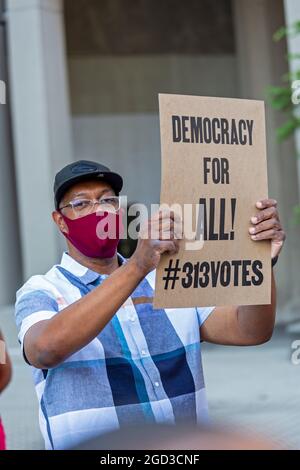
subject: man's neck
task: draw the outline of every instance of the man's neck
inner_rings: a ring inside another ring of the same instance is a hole
[[[72,246],[68,244],[68,254],[77,262],[91,270],[100,274],[110,274],[114,271],[119,267],[117,252],[115,254],[112,258],[103,258],[105,259],[97,258],[90,258],[85,256],[77,250]]]

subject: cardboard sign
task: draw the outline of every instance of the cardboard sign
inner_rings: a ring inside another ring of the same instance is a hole
[[[157,271],[154,304],[154,308],[269,304],[271,300],[271,264],[270,241],[252,241],[249,234],[250,220],[258,211],[255,205],[257,201],[268,197],[264,102],[260,101],[160,94],[159,99],[162,160],[161,204],[179,204],[182,210],[184,229],[188,218],[184,208],[193,205],[195,214],[194,235],[187,240],[187,235],[180,242],[179,254],[174,255],[163,254]]]

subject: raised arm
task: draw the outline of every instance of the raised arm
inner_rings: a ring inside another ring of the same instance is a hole
[[[178,249],[178,240],[174,240],[174,229],[173,224],[174,214],[165,212],[155,215],[143,228],[141,234],[149,233],[150,228],[157,233],[157,239],[152,240],[145,237],[140,237],[136,251],[130,260],[117,269],[100,285],[91,292],[61,311],[51,319],[40,321],[29,328],[24,339],[24,352],[28,362],[38,368],[46,369],[54,367],[65,360],[69,356],[81,349],[95,338],[102,330],[148,272],[154,269],[158,264],[161,254],[165,252],[176,253]],[[162,235],[168,225],[171,225],[171,232],[168,240]],[[172,218],[171,224],[166,223]]]

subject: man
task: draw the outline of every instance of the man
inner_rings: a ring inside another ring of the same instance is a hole
[[[155,270],[163,253],[177,253],[179,240],[174,235],[179,225],[173,212],[159,212],[142,228],[136,251],[128,261],[117,253],[119,231],[105,239],[98,234],[99,224],[108,216],[118,224],[120,213],[118,196],[123,184],[121,176],[95,162],[79,161],[65,167],[56,175],[54,189],[56,210],[52,214],[57,227],[67,240],[68,252],[63,254],[61,262],[44,275],[31,277],[17,293],[16,318],[25,359],[33,366],[36,388],[40,405],[40,423],[47,449],[63,449],[73,447],[88,439],[124,426],[139,423],[174,423],[185,422],[204,423],[208,418],[200,350],[200,340],[221,344],[236,345],[251,345],[263,343],[271,337],[275,318],[275,284],[272,280],[272,301],[270,305],[214,308],[154,309],[152,304]],[[258,241],[268,239],[272,240],[272,258],[276,260],[282,247],[285,236],[280,223],[275,200],[264,200],[257,204],[258,210],[252,220],[249,236]],[[153,239],[145,236],[150,230],[158,235]],[[171,231],[165,240],[167,230]]]

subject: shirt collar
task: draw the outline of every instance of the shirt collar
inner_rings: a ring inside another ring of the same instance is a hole
[[[106,274],[100,274],[82,265],[74,259],[66,252],[64,252],[61,261],[60,266],[68,271],[78,278],[80,279],[80,281],[86,285],[94,282],[99,278],[103,280],[109,276]],[[116,253],[121,264],[127,261],[120,253]]]

